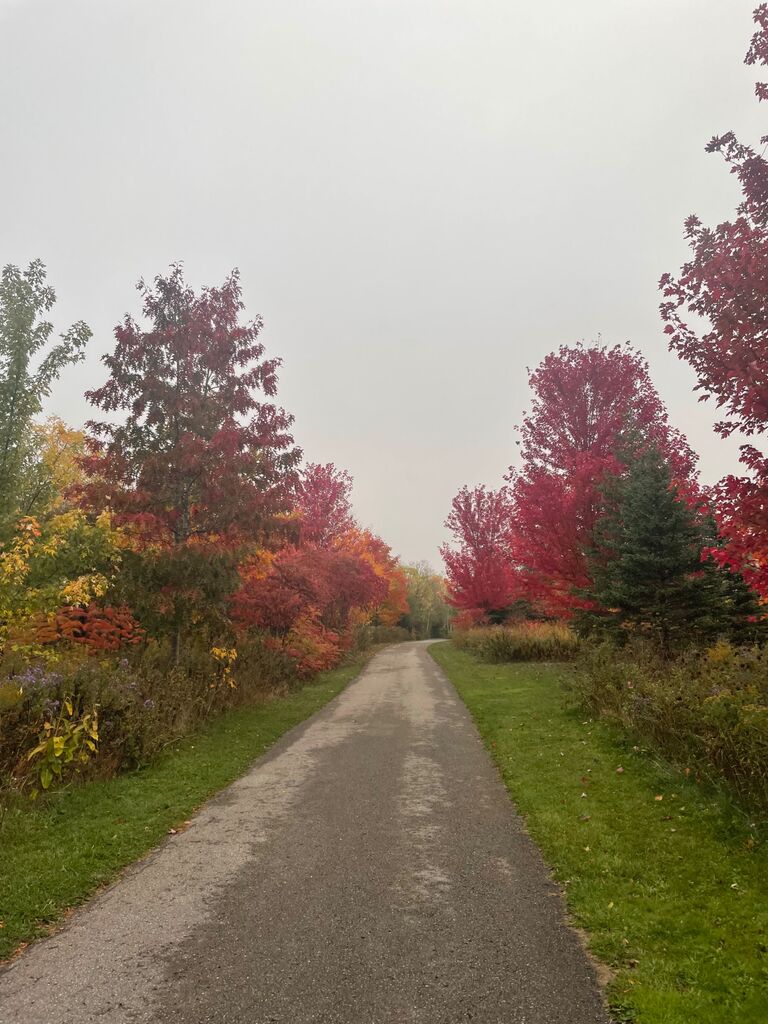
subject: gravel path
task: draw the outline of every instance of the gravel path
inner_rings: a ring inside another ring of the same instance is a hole
[[[61,932],[31,948],[0,975],[0,1024],[408,1024],[607,1024],[592,969],[574,933],[565,925],[563,904],[533,843],[528,839],[463,704],[420,642],[389,647],[329,706],[285,737],[244,777],[205,806],[191,825],[125,874],[121,880],[75,915]]]

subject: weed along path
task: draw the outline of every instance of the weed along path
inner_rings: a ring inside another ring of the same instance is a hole
[[[564,924],[564,907],[535,845],[528,839],[465,708],[421,642],[391,647],[378,654],[354,683],[313,718],[284,737],[249,773],[206,805],[185,831],[178,833],[72,918],[56,935],[31,947],[0,974],[0,1023],[5,1024],[161,1023],[166,1024],[459,1024],[607,1024],[593,970],[574,933]]]

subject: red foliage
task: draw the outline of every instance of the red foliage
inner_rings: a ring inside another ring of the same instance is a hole
[[[511,492],[506,486],[494,491],[481,486],[471,490],[465,485],[453,499],[452,508],[445,525],[453,533],[457,548],[445,545],[440,549],[446,568],[448,587],[448,599],[450,604],[476,617],[501,615],[522,593],[512,553],[511,534],[513,507]]]
[[[731,131],[710,141],[706,151],[721,153],[740,183],[743,197],[735,219],[708,229],[693,215],[686,220],[685,231],[693,257],[683,265],[678,278],[665,273],[660,283],[664,298],[660,308],[671,348],[692,365],[697,374],[701,402],[713,398],[725,416],[714,428],[724,437],[738,431],[750,437],[764,433],[768,424],[768,362],[765,355],[768,344],[768,161],[760,151],[739,142]],[[713,553],[719,561],[742,571],[745,577],[764,597],[768,592],[768,459],[752,445],[742,446],[742,461],[751,475],[725,478],[716,491],[718,523],[728,543]],[[768,65],[768,5],[760,5],[753,14],[757,26],[745,63]],[[759,82],[755,89],[760,100],[768,98],[768,85]],[[701,320],[707,325],[704,330],[697,329]]]
[[[342,638],[336,633],[323,626],[316,616],[309,612],[301,617],[292,628],[286,639],[282,650],[293,660],[297,674],[301,677],[307,677],[334,667],[338,663],[344,648]]]
[[[149,286],[140,283],[146,325],[139,326],[129,315],[115,330],[115,350],[103,359],[110,373],[106,383],[86,396],[105,418],[88,423],[87,454],[82,460],[83,479],[74,490],[84,506],[97,513],[110,508],[125,548],[113,592],[128,603],[154,637],[171,639],[173,659],[180,665],[185,641],[193,631],[206,642],[230,638],[231,626],[263,629],[295,662],[301,675],[331,666],[353,634],[353,626],[368,621],[396,622],[407,609],[405,576],[386,544],[374,535],[356,528],[350,505],[351,477],[331,464],[311,464],[297,474],[301,454],[291,437],[292,417],[267,400],[276,394],[278,359],[267,359],[260,341],[261,319],[241,324],[241,291],[236,271],[219,287],[193,293],[178,266]],[[62,608],[53,619],[34,622],[35,643],[75,642],[103,652],[138,641],[143,634],[127,609]]]
[[[728,476],[718,484],[714,494],[717,523],[726,543],[707,552],[718,563],[739,572],[750,587],[764,599],[768,598],[768,472],[764,469],[754,478]]]
[[[337,540],[337,547],[359,558],[371,568],[379,581],[377,593],[372,603],[368,605],[366,610],[373,612],[374,618],[384,625],[394,625],[408,612],[407,589],[407,580],[404,572],[390,548],[382,539],[368,530],[363,530],[353,527]]]
[[[379,623],[386,626],[396,626],[409,611],[408,594],[408,579],[404,570],[398,563],[396,559],[392,558],[392,563],[384,577],[387,585],[386,596],[376,609],[376,617]]]
[[[352,609],[370,609],[382,603],[387,597],[388,587],[386,579],[377,574],[369,562],[352,552],[310,546],[303,548],[284,549],[275,556],[267,573],[261,565],[242,567],[241,585],[231,599],[231,613],[233,621],[242,628],[255,626],[285,637],[313,609],[321,625],[340,634],[346,629]]]
[[[452,621],[453,628],[460,631],[473,629],[473,628],[490,624],[490,620],[486,614],[479,608],[472,608],[468,609],[463,609],[457,612]]]
[[[127,608],[102,607],[92,604],[85,608],[78,606],[65,606],[57,610],[53,616],[35,619],[24,631],[22,642],[47,645],[63,642],[68,642],[83,645],[93,654],[116,651],[123,647],[139,643],[143,638],[144,633]]]
[[[143,331],[129,315],[115,330],[115,352],[103,358],[111,374],[105,385],[85,396],[104,413],[124,413],[124,421],[117,426],[112,419],[88,424],[90,454],[83,462],[91,481],[84,489],[85,500],[95,508],[113,507],[120,522],[130,522],[151,538],[181,543],[194,536],[219,535],[239,527],[251,535],[265,528],[274,514],[288,509],[293,470],[300,456],[289,433],[293,418],[272,404],[257,401],[255,393],[276,394],[278,359],[264,359],[264,347],[258,340],[262,325],[260,318],[244,325],[238,321],[243,307],[237,272],[233,273],[220,288],[206,288],[197,296],[185,283],[178,265],[165,277],[156,277],[153,288],[140,283],[144,313],[151,324]]]
[[[323,623],[341,632],[346,628],[353,608],[368,611],[380,606],[386,602],[389,591],[388,579],[377,573],[374,567],[366,560],[351,552],[338,549],[327,552],[326,570],[327,590],[327,599],[322,609],[321,616]]]
[[[352,528],[354,524],[350,501],[352,479],[346,471],[338,470],[331,462],[325,465],[308,464],[298,477],[296,488],[296,508],[301,518],[300,537],[303,543],[328,545]]]
[[[527,597],[549,614],[566,616],[585,603],[576,593],[589,585],[586,561],[602,502],[601,487],[609,475],[619,473],[629,450],[652,442],[668,460],[678,481],[694,494],[693,477],[696,458],[683,436],[669,425],[665,409],[650,378],[647,362],[629,346],[584,346],[580,344],[550,353],[529,377],[534,397],[530,413],[526,415],[520,428],[523,465],[519,472],[510,471],[513,495],[510,517],[510,549],[513,562],[525,568],[522,579]]]
[[[522,459],[526,467],[569,475],[579,456],[610,466],[621,456],[621,448],[634,439],[652,442],[669,461],[675,477],[688,478],[694,470],[696,457],[682,434],[670,427],[666,411],[651,380],[647,361],[628,345],[607,346],[578,344],[574,346],[561,346],[557,352],[550,353],[528,377],[533,396],[532,407],[520,426]]]
[[[573,470],[568,476],[533,467],[515,478],[512,537],[510,544],[514,559],[526,568],[521,577],[525,595],[530,602],[548,615],[566,619],[576,608],[586,605],[575,592],[586,588],[590,582],[587,571],[585,553],[590,546],[600,507],[598,486],[608,468],[605,461],[582,456],[575,459]]]
[[[384,622],[390,613],[399,619],[405,607],[404,575],[384,543],[369,533],[355,529],[347,532],[330,548],[314,544],[284,549],[272,556],[254,560],[241,567],[241,584],[229,603],[232,620],[240,630],[255,627],[270,631],[282,651],[292,658],[300,676],[326,669],[334,665],[349,642],[351,627],[360,616],[367,618],[375,613]],[[402,594],[395,583],[403,576]]]
[[[290,565],[284,568],[279,563],[266,573],[247,562],[240,568],[241,584],[230,599],[230,614],[235,625],[241,628],[255,626],[279,635],[286,635],[310,605],[313,594],[311,585],[299,575],[294,581]]]

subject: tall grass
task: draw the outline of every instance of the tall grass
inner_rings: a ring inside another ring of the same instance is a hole
[[[768,812],[768,645],[737,649],[722,641],[702,653],[690,653],[674,661],[662,660],[651,651],[636,645],[621,649],[608,645],[584,645],[570,681],[582,703],[656,749],[696,780],[725,784],[745,806]]]
[[[482,660],[490,662],[550,661],[573,660],[579,648],[579,640],[568,626],[560,623],[525,622],[512,625],[476,628],[464,631],[454,631],[452,638],[456,646],[469,652]]]

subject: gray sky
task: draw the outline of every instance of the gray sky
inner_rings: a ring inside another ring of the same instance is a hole
[[[750,142],[766,132],[753,91],[755,72],[742,66],[756,0],[549,0],[216,0],[0,0],[0,264],[43,258],[58,294],[57,328],[83,317],[95,332],[87,362],[63,376],[49,407],[77,426],[88,416],[81,392],[104,379],[98,356],[112,346],[111,329],[126,311],[139,312],[134,283],[182,258],[191,284],[219,284],[234,265],[240,267],[247,308],[264,315],[267,350],[284,358],[279,401],[296,415],[296,436],[311,461],[334,461],[354,474],[356,512],[407,560],[426,558],[436,565],[450,498],[464,482],[497,484],[516,455],[514,428],[527,404],[526,370],[557,345],[582,339],[631,340],[645,353],[671,416],[700,452],[703,479],[713,481],[736,466],[736,442],[722,442],[710,431],[715,411],[694,401],[692,372],[669,354],[659,325],[657,279],[685,258],[681,221],[692,211],[711,222],[731,215],[738,191],[719,158],[702,152],[711,135],[732,128]]]

